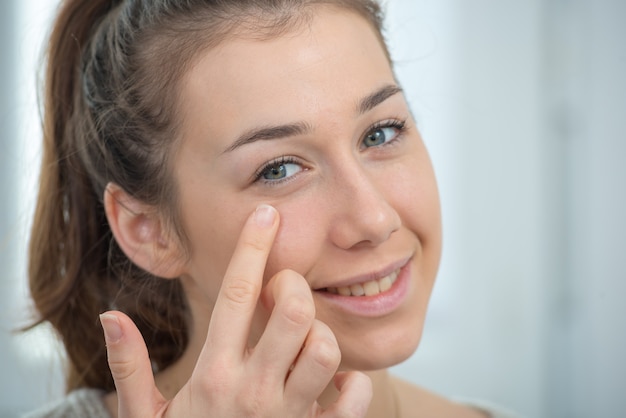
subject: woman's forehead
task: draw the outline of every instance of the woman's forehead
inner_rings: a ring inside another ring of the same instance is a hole
[[[354,111],[361,99],[382,86],[394,83],[394,76],[384,50],[376,34],[367,21],[354,13],[321,9],[306,27],[272,39],[262,40],[241,37],[222,43],[219,47],[203,52],[193,67],[184,77],[181,104],[185,121],[184,126],[185,136],[206,136],[210,128],[214,137],[230,137],[255,126],[297,121],[314,124],[315,116],[328,111]]]

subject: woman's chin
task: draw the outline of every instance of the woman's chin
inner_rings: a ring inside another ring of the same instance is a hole
[[[394,366],[403,362],[413,355],[419,345],[421,334],[419,335],[415,335],[410,338],[403,338],[397,341],[391,341],[388,339],[381,339],[378,344],[374,344],[364,341],[359,345],[355,346],[348,346],[340,344],[342,348],[342,357],[341,370],[351,370],[370,371],[384,369]]]

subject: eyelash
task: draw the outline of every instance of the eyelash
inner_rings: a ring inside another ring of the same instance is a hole
[[[275,169],[281,166],[289,164],[295,164],[302,165],[301,161],[294,157],[288,156],[281,156],[268,162],[258,169],[253,176],[253,183],[262,182],[267,185],[274,186],[290,180],[294,176],[290,176],[282,179],[270,180],[263,179],[263,175],[272,169]],[[396,129],[397,133],[392,139],[385,143],[371,148],[377,148],[396,145],[395,144],[398,140],[402,139],[403,135],[407,131],[406,120],[393,119],[377,122],[370,126],[360,140],[361,143],[373,132],[379,129],[390,128]],[[307,170],[304,167],[302,171]]]
[[[381,129],[388,128],[392,128],[398,130],[394,138],[375,148],[386,147],[386,146],[395,145],[396,142],[401,139],[406,132],[408,128],[405,120],[401,119],[391,119],[377,122],[369,127],[366,132],[361,139],[361,143],[366,138],[374,131]]]
[[[258,169],[253,176],[254,182],[262,182],[269,185],[276,185],[291,179],[291,177],[287,177],[283,179],[273,180],[266,180],[262,178],[265,173],[272,169],[274,169],[283,165],[292,164],[297,164],[301,166],[302,162],[294,157],[288,156],[282,156],[268,162]]]

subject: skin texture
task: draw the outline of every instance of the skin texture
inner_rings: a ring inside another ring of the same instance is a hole
[[[120,247],[140,266],[163,277],[181,277],[193,316],[190,345],[179,362],[157,375],[154,389],[146,355],[129,319],[116,312],[103,316],[111,365],[119,396],[112,394],[106,400],[114,414],[119,401],[120,416],[138,416],[148,410],[171,416],[193,416],[193,406],[197,415],[242,416],[253,410],[256,416],[389,416],[404,409],[407,417],[418,411],[433,416],[481,416],[416,388],[398,390],[384,369],[408,358],[418,345],[440,257],[441,239],[439,200],[431,162],[408,107],[373,30],[359,16],[319,6],[311,23],[280,37],[263,41],[240,36],[203,53],[184,78],[180,99],[182,133],[173,166],[183,227],[187,233],[187,248],[167,231],[157,211],[136,202],[113,184],[104,195],[108,218]],[[402,264],[407,287],[388,310],[364,314],[347,309],[323,289],[362,280],[388,267]],[[289,135],[241,143],[255,129],[290,125]],[[271,205],[277,212],[269,227],[261,230],[254,220],[260,205]],[[262,169],[267,162],[282,158],[286,177],[278,181],[264,179],[273,173]],[[370,381],[361,373],[335,374],[336,370],[367,370],[375,390],[370,409]],[[382,92],[366,107],[364,100]],[[383,141],[369,143],[372,133]],[[390,124],[404,123],[403,130]]]

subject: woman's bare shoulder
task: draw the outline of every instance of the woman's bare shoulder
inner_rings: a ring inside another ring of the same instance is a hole
[[[468,406],[457,403],[435,393],[426,390],[413,384],[396,377],[392,375],[391,379],[394,386],[401,418],[428,417],[485,418],[490,417],[486,413]]]

